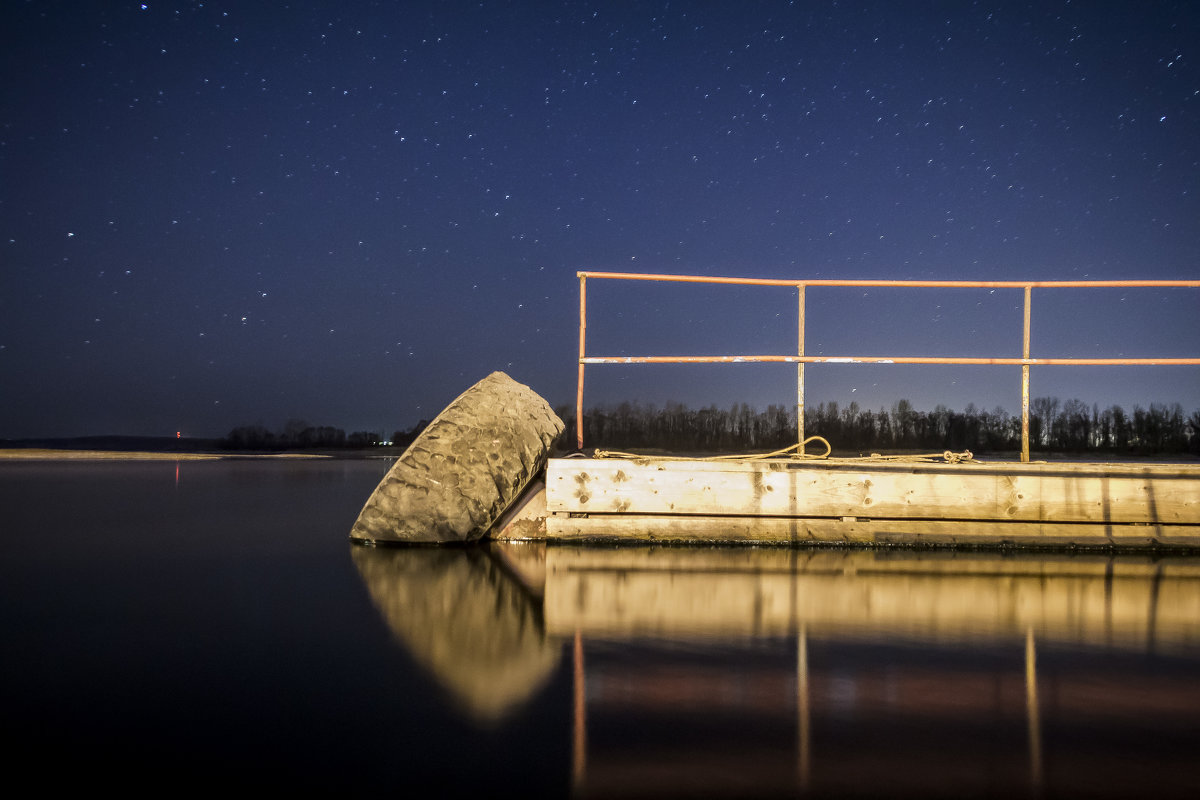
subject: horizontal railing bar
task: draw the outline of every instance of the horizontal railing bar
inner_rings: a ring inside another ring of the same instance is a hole
[[[810,284],[809,282],[793,280],[716,277],[681,275],[665,275],[630,273],[596,272],[577,272],[578,277],[605,279],[655,281],[748,285],[794,287]]]
[[[1081,288],[1200,288],[1200,280],[1132,280],[1110,281],[1088,280],[1062,281],[957,281],[935,280],[846,280],[828,279],[794,280],[739,278],[680,275],[579,271],[576,276],[584,278],[672,282],[797,287],[855,287],[902,288]]]
[[[1200,358],[1032,358],[1010,357],[993,358],[983,357],[928,357],[852,356],[747,355],[743,356],[589,356],[578,359],[580,364],[646,364],[747,363],[868,363],[887,364],[1057,366],[1075,365],[1090,366],[1145,366],[1200,365]]]

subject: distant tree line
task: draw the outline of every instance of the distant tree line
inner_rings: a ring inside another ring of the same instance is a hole
[[[681,451],[712,451],[775,450],[796,442],[796,408],[772,404],[762,413],[742,402],[724,410],[713,406],[695,410],[674,402],[662,408],[626,402],[616,406],[586,410],[584,420],[585,446],[603,448],[654,448]],[[917,411],[908,400],[900,400],[889,409],[867,410],[853,402],[845,407],[830,401],[805,409],[805,434],[824,436],[838,452],[899,450],[995,452],[1021,449],[1021,419],[998,407],[988,412],[970,403],[961,413],[940,405],[931,411]],[[1147,408],[1136,406],[1131,414],[1115,404],[1105,409],[1079,401],[1045,397],[1033,399],[1030,410],[1030,442],[1033,449],[1048,452],[1090,452],[1141,454],[1200,454],[1200,409],[1186,416],[1180,404],[1152,404]],[[557,411],[568,424],[560,443],[565,450],[574,446],[574,409],[563,407]]]
[[[723,410],[714,406],[693,409],[674,402],[662,407],[627,402],[585,411],[585,444],[590,448],[631,449],[646,448],[679,451],[727,452],[776,450],[796,443],[796,410],[793,406],[771,405],[761,412],[742,402]],[[998,407],[988,411],[970,404],[961,412],[939,405],[931,411],[917,411],[908,400],[899,400],[890,409],[866,410],[853,401],[844,407],[833,401],[806,408],[805,434],[825,437],[838,452],[971,450],[980,453],[1020,450],[1021,419]],[[1186,416],[1180,403],[1135,406],[1131,414],[1115,404],[1105,409],[1079,401],[1042,397],[1030,401],[1030,447],[1043,452],[1091,452],[1113,454],[1200,454],[1200,409]],[[394,431],[390,440],[376,432],[360,431],[347,434],[343,429],[292,419],[276,432],[260,424],[235,427],[220,443],[225,449],[262,451],[350,449],[372,448],[389,441],[396,447],[408,447],[429,423],[424,419],[409,429]],[[575,445],[574,409],[564,406],[555,410],[567,425],[557,445],[567,451]]]
[[[376,447],[389,442],[395,446],[407,447],[429,423],[423,420],[408,430],[396,430],[389,439],[379,432],[359,431],[348,434],[342,429],[329,426],[314,426],[303,420],[293,419],[287,421],[279,431],[272,431],[260,424],[235,427],[220,442],[222,447],[229,450],[244,450],[267,451],[327,449],[358,449]]]

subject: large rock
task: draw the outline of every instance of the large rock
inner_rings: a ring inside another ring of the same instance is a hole
[[[368,499],[350,533],[351,540],[420,543],[441,543],[470,541],[481,537],[544,467],[554,440],[565,427],[546,401],[528,387],[496,371],[467,390],[438,415],[391,468]]]

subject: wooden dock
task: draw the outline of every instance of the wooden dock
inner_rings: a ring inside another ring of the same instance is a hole
[[[524,516],[524,528],[540,528],[548,539],[783,544],[890,544],[954,546],[1200,548],[1200,464],[1031,463],[1031,369],[1046,366],[1198,366],[1200,357],[1035,357],[1031,339],[1032,291],[1154,288],[1198,289],[1200,280],[954,281],[742,278],[699,275],[580,271],[575,447],[584,450],[584,379],[586,367],[599,365],[776,363],[796,369],[796,446],[800,455],[806,452],[805,395],[805,366],[845,364],[1017,366],[1021,368],[1020,463],[933,464],[854,459],[813,460],[782,458],[741,462],[626,458],[579,460],[551,459],[547,473],[543,518]],[[668,355],[597,354],[588,350],[588,280],[769,287],[796,291],[796,348],[790,352]],[[1023,294],[1021,353],[961,356],[863,353],[811,354],[805,350],[807,291],[837,287],[889,290],[1020,290]],[[515,529],[496,524],[490,534],[495,538],[521,538]]]
[[[1200,464],[967,462],[947,463],[855,459],[683,460],[633,457],[629,458],[552,458],[548,463],[544,493],[527,499],[528,505],[494,530],[493,538],[688,543],[941,545],[947,546],[1200,548]]]

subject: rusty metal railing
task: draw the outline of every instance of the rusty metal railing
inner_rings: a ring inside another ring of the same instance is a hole
[[[580,271],[580,317],[576,429],[577,447],[583,449],[583,394],[585,365],[592,364],[796,363],[797,367],[797,431],[800,456],[804,454],[804,365],[814,363],[965,365],[1018,365],[1022,366],[1021,461],[1029,461],[1029,372],[1031,366],[1055,365],[1127,366],[1200,365],[1200,358],[1032,358],[1030,354],[1031,292],[1036,288],[1200,288],[1200,280],[1054,281],[951,281],[929,280],[790,280]],[[793,355],[683,356],[587,356],[586,351],[586,282],[588,278],[598,279],[787,287],[796,288],[798,295],[798,323],[797,352]],[[1023,350],[1021,357],[815,356],[805,354],[805,295],[807,287],[948,288],[1024,289]]]

